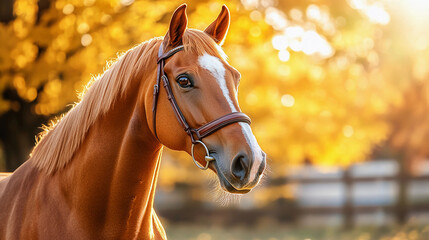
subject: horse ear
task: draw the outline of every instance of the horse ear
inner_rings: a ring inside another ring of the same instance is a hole
[[[169,46],[176,47],[182,45],[182,38],[185,31],[186,30],[188,21],[186,13],[186,9],[187,5],[183,4],[177,8],[173,14],[172,18],[171,19],[169,29],[166,35],[165,40],[167,40]]]
[[[217,44],[222,45],[224,41],[229,28],[230,22],[230,13],[228,9],[224,4],[220,13],[216,20],[209,25],[209,26],[203,31],[212,37],[215,41]]]

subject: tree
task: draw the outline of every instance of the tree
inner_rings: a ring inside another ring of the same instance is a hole
[[[401,44],[410,44],[398,26],[402,26],[401,20],[411,14],[378,1],[301,1],[297,2],[279,1],[242,1],[234,0],[227,3],[232,15],[232,22],[224,47],[230,61],[242,74],[239,97],[242,109],[252,117],[254,131],[263,148],[278,167],[300,163],[306,159],[323,164],[347,164],[365,159],[377,145],[399,133],[391,129],[399,124],[395,119],[400,119],[401,114],[396,117],[388,117],[391,112],[405,110],[414,112],[421,108],[404,108],[401,102],[404,93],[409,87],[402,79],[417,79],[409,82],[427,83],[427,53],[400,48]],[[0,29],[0,93],[0,138],[7,162],[7,170],[11,171],[24,161],[34,142],[34,135],[39,131],[38,126],[68,110],[67,105],[77,100],[76,93],[81,91],[92,75],[102,72],[105,62],[114,58],[117,51],[124,51],[137,44],[152,37],[165,35],[170,14],[178,4],[174,1],[92,0],[73,1],[63,0],[50,1],[46,0],[2,0],[1,20]],[[190,27],[204,29],[215,17],[222,5],[216,1],[190,1],[188,11]],[[423,48],[429,41],[423,38],[418,45]],[[423,93],[418,103],[427,106]],[[418,78],[410,77],[409,71],[420,74]],[[407,58],[405,68],[396,67]],[[415,135],[416,131],[403,130],[408,134]]]
[[[0,90],[2,94],[0,100],[0,123],[2,127],[0,131],[0,138],[5,155],[6,163],[6,170],[12,171],[25,161],[34,143],[35,135],[40,131],[39,127],[52,117],[68,110],[67,105],[77,100],[76,92],[81,91],[90,78],[92,74],[100,72],[108,58],[112,59],[118,50],[125,50],[134,45],[155,35],[163,35],[165,21],[168,17],[165,13],[170,13],[175,7],[174,3],[162,2],[160,7],[155,10],[147,7],[156,3],[149,1],[140,1],[131,5],[132,1],[95,1],[91,0],[79,1],[17,0],[15,1],[2,1],[2,6],[0,30],[0,36],[2,44],[0,51]]]

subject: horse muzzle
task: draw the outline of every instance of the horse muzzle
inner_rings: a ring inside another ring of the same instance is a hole
[[[214,154],[215,160],[210,162],[210,164],[215,171],[218,176],[219,181],[222,188],[226,191],[230,193],[239,194],[244,194],[249,192],[258,184],[265,169],[266,163],[265,157],[265,153],[261,153],[261,159],[252,159],[252,157],[240,152],[233,159],[229,168],[222,167],[222,163],[218,155]]]

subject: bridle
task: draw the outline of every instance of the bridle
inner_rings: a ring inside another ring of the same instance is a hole
[[[182,45],[172,49],[164,54],[163,51],[163,44],[161,43],[158,53],[157,67],[157,78],[154,86],[153,99],[153,130],[156,137],[158,139],[156,128],[156,113],[159,91],[159,87],[161,80],[166,91],[168,99],[172,107],[176,117],[179,123],[187,134],[190,136],[192,144],[191,152],[193,160],[199,169],[205,170],[209,167],[209,162],[215,160],[211,155],[207,147],[202,141],[203,138],[208,136],[222,128],[237,122],[244,122],[250,125],[251,120],[248,116],[241,112],[233,112],[209,122],[197,128],[190,127],[178,105],[173,93],[169,80],[164,70],[165,61],[178,52],[184,50],[184,46]],[[206,154],[205,158],[206,162],[205,166],[200,165],[195,159],[194,152],[194,146],[200,144],[205,148]]]

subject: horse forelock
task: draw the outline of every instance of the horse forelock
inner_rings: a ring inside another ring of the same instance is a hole
[[[108,63],[105,72],[97,77],[93,77],[84,90],[80,95],[80,102],[74,105],[69,112],[48,126],[44,127],[44,131],[40,134],[35,147],[30,155],[36,167],[45,172],[51,174],[65,167],[71,160],[76,152],[83,142],[89,129],[101,115],[105,114],[126,91],[133,79],[143,79],[144,72],[155,71],[155,69],[147,69],[151,66],[156,66],[156,62],[158,47],[163,38],[153,38],[129,50],[120,56],[112,63]],[[182,40],[185,50],[201,56],[206,53],[221,58],[226,61],[227,57],[220,47],[216,44],[212,38],[203,32],[195,29],[187,29],[184,34]]]

